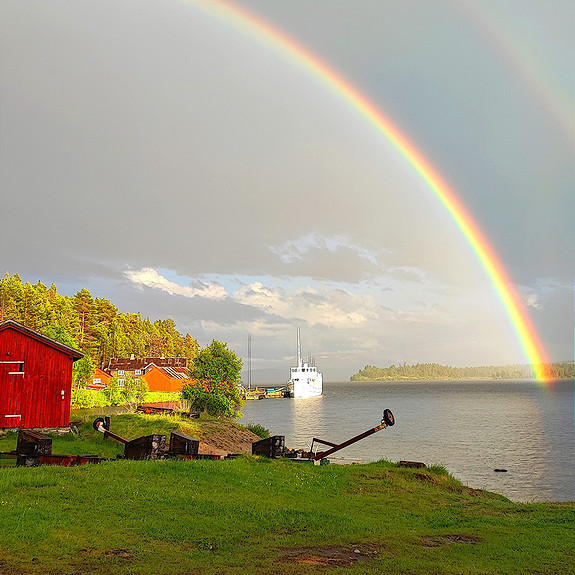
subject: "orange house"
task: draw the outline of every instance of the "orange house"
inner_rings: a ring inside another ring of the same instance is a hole
[[[111,378],[111,375],[99,368],[96,367],[92,382],[88,383],[87,388],[90,389],[94,389],[98,390],[106,388]]]
[[[171,392],[180,392],[185,382],[188,378],[188,369],[181,367],[159,367],[152,363],[144,369],[143,378],[146,382],[150,391]]]

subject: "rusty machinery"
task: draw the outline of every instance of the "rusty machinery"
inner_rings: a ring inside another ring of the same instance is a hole
[[[336,452],[381,430],[394,425],[395,421],[393,414],[390,409],[384,409],[381,423],[377,426],[339,444],[316,438],[313,438],[310,451],[306,452],[301,450],[285,450],[285,440],[284,436],[273,436],[252,444],[252,454],[274,458],[280,458],[284,457],[299,461],[327,462],[326,458]],[[330,447],[329,450],[314,452],[315,444],[322,444]]]

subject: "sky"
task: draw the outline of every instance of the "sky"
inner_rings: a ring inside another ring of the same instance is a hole
[[[202,346],[221,339],[245,361],[250,333],[254,378],[286,381],[296,350],[296,330],[300,328],[304,355],[312,355],[327,381],[345,380],[365,366],[431,362],[454,366],[498,365],[528,362],[519,337],[492,281],[454,219],[399,150],[345,98],[284,49],[263,40],[240,23],[218,14],[209,0],[0,0],[0,273],[19,274],[24,281],[54,283],[65,296],[87,287],[94,297],[109,298],[121,311],[138,312],[152,320],[174,318],[179,332],[192,334]],[[246,0],[223,4],[255,15],[311,53],[381,111],[451,187],[497,255],[551,361],[571,360],[574,352],[575,184],[575,3],[561,0]]]

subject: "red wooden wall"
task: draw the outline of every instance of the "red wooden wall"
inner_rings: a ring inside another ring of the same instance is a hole
[[[151,366],[153,367],[142,376],[147,383],[149,391],[170,392],[180,392],[187,379],[175,378],[171,378],[159,368],[155,366]]]
[[[0,427],[36,428],[41,427],[62,427],[69,426],[73,360],[83,356],[80,352],[71,353],[70,349],[42,336],[25,328],[21,330],[11,325],[5,328],[0,323]]]

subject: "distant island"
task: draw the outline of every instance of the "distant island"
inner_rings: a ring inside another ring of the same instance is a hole
[[[506,380],[513,379],[534,379],[533,373],[530,365],[487,366],[475,367],[453,367],[432,363],[427,363],[408,365],[404,363],[403,365],[392,365],[386,368],[382,368],[368,365],[350,378],[350,382],[373,381],[426,380],[458,380],[481,379]],[[550,363],[550,373],[554,379],[566,379],[575,377],[575,362],[570,361]]]

